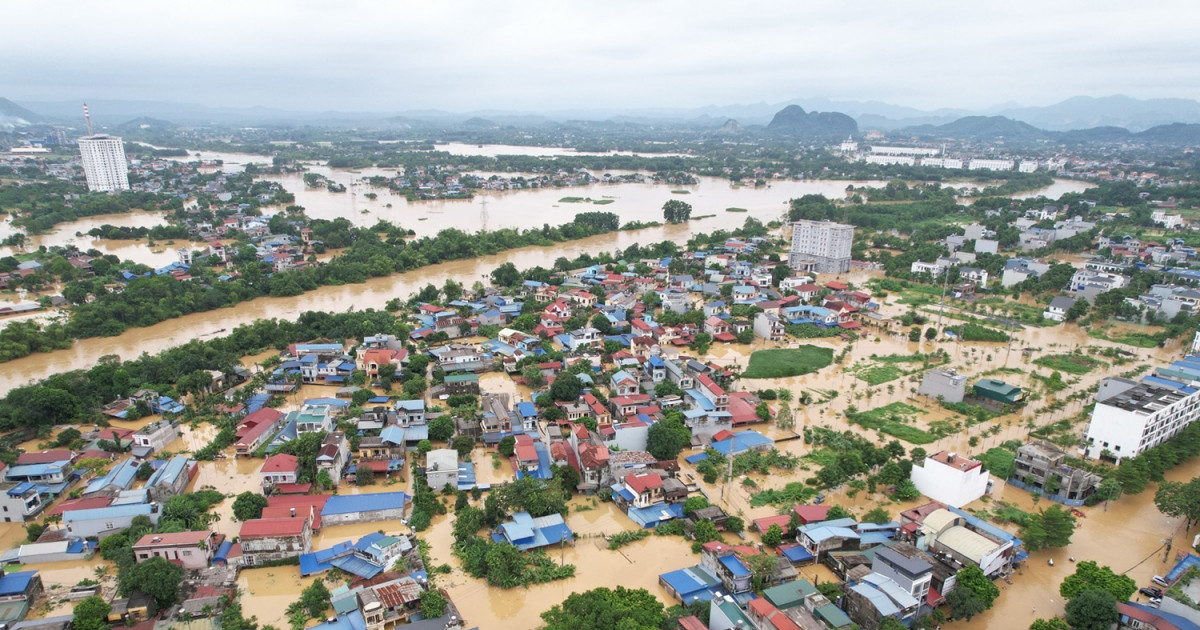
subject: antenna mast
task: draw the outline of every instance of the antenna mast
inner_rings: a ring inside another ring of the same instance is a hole
[[[86,102],[83,105],[83,110],[85,118],[87,125],[87,132],[89,136],[93,135],[93,129],[92,122],[90,118],[90,114]]]
[[[479,218],[481,230],[483,232],[487,232],[489,216],[487,208],[488,201],[485,195],[481,200],[481,209]]]

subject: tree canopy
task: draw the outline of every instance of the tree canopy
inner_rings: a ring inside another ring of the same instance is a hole
[[[687,221],[690,217],[692,206],[689,204],[680,200],[673,199],[664,203],[663,207],[664,219],[669,223],[679,223]]]
[[[1083,561],[1078,563],[1075,573],[1064,579],[1059,588],[1060,595],[1067,599],[1071,599],[1087,590],[1100,589],[1107,591],[1118,601],[1127,601],[1137,589],[1136,582],[1128,576],[1115,574],[1109,566],[1100,566],[1094,561]]]
[[[1187,482],[1162,481],[1155,494],[1154,503],[1163,514],[1173,517],[1181,517],[1186,519],[1186,525],[1185,529],[1190,530],[1195,523],[1200,520],[1200,476]]]
[[[603,586],[583,593],[573,593],[561,603],[542,613],[541,617],[545,623],[544,630],[658,630],[666,617],[663,605],[657,598],[645,589],[629,589],[618,585],[614,590]]]
[[[674,460],[682,450],[690,444],[691,432],[682,422],[675,418],[668,418],[656,423],[649,428],[647,435],[647,451],[659,460]]]
[[[1120,617],[1116,600],[1110,591],[1102,589],[1090,589],[1081,592],[1075,596],[1070,598],[1065,607],[1065,615],[1067,623],[1075,630],[1106,630],[1116,623]]]

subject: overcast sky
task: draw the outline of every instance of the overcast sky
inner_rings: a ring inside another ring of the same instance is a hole
[[[1195,2],[915,1],[792,0],[772,2],[606,0],[367,2],[349,0],[63,1],[6,2],[0,12],[0,95],[19,102],[101,99],[148,100],[240,107],[261,106],[309,111],[370,111],[515,109],[533,111],[591,107],[654,108],[769,102],[815,97],[843,100],[875,100],[921,108],[980,108],[1005,103],[1043,106],[1075,95],[1200,98],[1200,41],[1193,29],[1200,12]]]

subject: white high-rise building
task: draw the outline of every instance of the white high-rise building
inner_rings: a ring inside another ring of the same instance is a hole
[[[104,192],[126,190],[130,188],[128,177],[128,166],[121,138],[102,134],[80,137],[78,143],[81,151],[82,163],[85,173],[89,190],[95,192]]]
[[[1178,388],[1114,377],[1105,379],[1100,382],[1095,404],[1086,436],[1086,456],[1090,458],[1108,456],[1118,461],[1134,456],[1169,439],[1200,416],[1200,393],[1186,388]]]
[[[823,273],[844,273],[850,270],[854,226],[825,221],[801,220],[793,223],[793,241],[788,264],[794,269]]]

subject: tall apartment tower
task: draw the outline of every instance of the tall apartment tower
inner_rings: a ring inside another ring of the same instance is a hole
[[[128,166],[121,138],[102,134],[81,137],[78,141],[81,152],[82,162],[89,190],[95,192],[104,192],[126,190],[130,188],[128,177]]]
[[[825,221],[800,220],[793,223],[793,241],[788,264],[795,270],[822,273],[845,273],[851,269],[851,254],[854,226]]]

